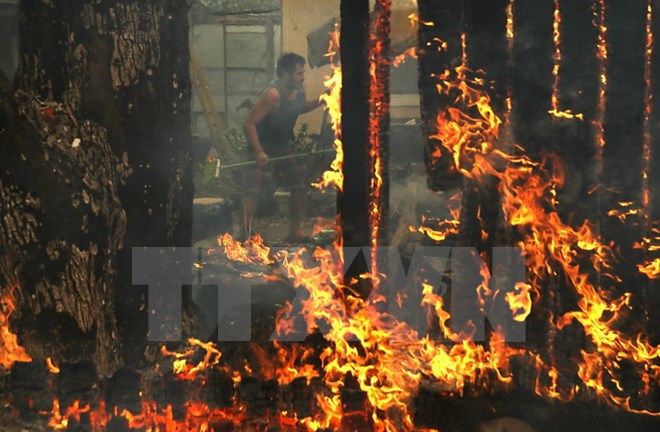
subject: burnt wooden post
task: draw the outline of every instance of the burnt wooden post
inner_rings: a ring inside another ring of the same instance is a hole
[[[491,99],[491,105],[494,111],[501,119],[505,117],[508,77],[508,44],[506,34],[507,23],[506,10],[508,0],[464,0],[464,29],[466,37],[467,66],[472,72],[485,71],[486,89]],[[463,202],[458,240],[461,245],[477,247],[481,250],[489,251],[494,246],[500,209],[497,181],[494,177],[488,176],[483,179],[484,183],[480,186],[469,180],[465,180]],[[482,238],[482,229],[489,236],[484,243]]]
[[[652,110],[650,116],[650,123],[651,145],[649,183],[650,191],[650,206],[649,217],[652,227],[660,230],[660,108],[658,104],[660,97],[660,49],[658,49],[658,41],[660,41],[660,5],[657,0],[653,0],[654,9],[652,23],[652,30],[654,37],[654,43],[651,67],[651,91],[653,96],[652,103]],[[654,332],[653,339],[654,344],[660,343],[660,279],[652,279],[649,291],[649,328]],[[647,253],[647,260],[660,259],[660,251]],[[659,232],[654,236],[660,236]]]
[[[438,111],[447,107],[451,102],[450,98],[443,94],[439,94],[436,88],[438,81],[437,76],[447,70],[458,66],[461,61],[461,19],[462,7],[461,2],[450,0],[418,0],[420,22],[434,23],[434,25],[418,25],[419,79],[420,102],[423,138],[425,142],[424,155],[428,177],[428,187],[435,191],[452,189],[460,187],[462,175],[457,171],[451,154],[436,139],[428,138],[436,132],[436,119]],[[441,157],[433,156],[440,151]],[[446,45],[446,49],[441,46],[444,41]]]
[[[369,201],[369,119],[370,114],[369,93],[370,86],[368,53],[369,3],[365,0],[342,0],[341,5],[341,21],[340,50],[343,79],[341,96],[342,122],[342,137],[344,153],[343,169],[344,181],[343,190],[339,192],[337,208],[342,227],[343,245],[350,247],[364,247],[370,244],[369,213],[368,205]],[[366,272],[366,261],[360,261],[359,255],[347,277]]]
[[[646,0],[612,0],[607,2],[606,22],[608,29],[609,56],[607,106],[605,115],[602,183],[604,188],[601,212],[603,216],[603,240],[606,244],[612,241],[618,262],[615,269],[622,282],[614,283],[616,294],[621,295],[625,292],[633,292],[633,311],[627,318],[628,330],[631,335],[643,329],[647,325],[645,311],[648,306],[646,296],[648,284],[646,277],[638,272],[637,265],[645,260],[643,250],[634,245],[642,240],[643,222],[639,216],[631,216],[624,222],[615,217],[606,217],[608,211],[622,208],[618,203],[629,202],[638,207],[642,206],[643,136],[645,81],[644,76],[646,36]],[[611,288],[609,278],[602,278],[603,288]]]
[[[537,161],[541,149],[550,147],[548,134],[542,132],[551,130],[548,112],[551,108],[553,55],[553,0],[539,0],[534,2],[524,1],[516,1],[514,10],[515,22],[514,31],[512,85],[513,107],[512,117],[515,127],[515,141],[524,148],[527,154]]]
[[[374,72],[371,78],[371,115],[372,119],[370,124],[371,136],[369,144],[371,156],[371,185],[370,189],[372,208],[378,210],[371,213],[372,247],[388,243],[389,201],[389,138],[390,116],[390,78],[391,62],[390,58],[391,50],[390,36],[391,0],[377,0],[374,6],[374,17],[375,21],[372,25],[373,29],[370,42],[371,60]],[[372,253],[372,260],[376,258],[376,254]]]
[[[523,1],[515,1],[513,10],[514,18],[514,37],[512,51],[511,91],[513,103],[511,117],[514,127],[515,142],[524,148],[524,154],[539,162],[542,151],[551,147],[552,139],[552,123],[550,115],[553,79],[552,75],[554,50],[553,37],[553,17],[554,7],[553,0],[540,0],[535,2]],[[532,349],[547,354],[547,344],[555,341],[549,322],[552,313],[556,308],[555,299],[556,283],[549,283],[541,289],[543,299],[534,305],[533,312],[527,321],[527,345]],[[534,385],[530,381],[526,385]],[[548,361],[547,355],[543,361]]]
[[[483,70],[486,78],[488,93],[491,98],[491,106],[501,118],[505,112],[507,91],[509,80],[508,65],[509,55],[508,50],[506,9],[510,0],[464,0],[465,9],[464,14],[464,30],[466,35],[468,67],[474,71]]]
[[[597,5],[587,0],[572,1],[557,1],[553,7],[559,7],[557,13],[558,25],[555,43],[559,44],[560,57],[553,53],[552,60],[556,67],[556,109],[573,118],[564,118],[558,113],[548,113],[552,127],[547,134],[550,140],[546,149],[558,155],[563,164],[566,181],[563,187],[558,190],[558,205],[556,209],[564,222],[576,227],[587,219],[598,222],[601,218],[598,209],[598,194],[591,193],[599,180],[596,175],[598,167],[596,137],[597,122],[602,117],[598,111],[599,93],[598,29],[596,17],[598,13]],[[566,371],[573,371],[575,367],[571,358],[571,347],[583,346],[585,342],[583,329],[575,323],[559,331],[552,327],[548,328],[549,334],[545,339],[548,346],[544,351],[548,362]],[[556,317],[568,311],[578,309],[574,288],[566,286],[562,275],[548,276],[548,283],[542,290],[544,297],[540,312],[545,320],[543,307],[548,307]],[[545,324],[533,321],[534,329]]]
[[[596,11],[594,2],[587,0],[559,1],[561,16],[561,52],[562,58],[559,71],[558,100],[560,110],[570,110],[573,114],[582,114],[583,120],[576,118],[567,119],[554,117],[553,141],[553,149],[567,165],[567,180],[564,188],[559,192],[560,214],[576,225],[587,219],[597,218],[595,194],[589,192],[598,182],[596,175],[596,147],[594,143],[595,136],[593,124],[597,119],[599,76],[599,69],[597,56],[598,30],[594,24]]]

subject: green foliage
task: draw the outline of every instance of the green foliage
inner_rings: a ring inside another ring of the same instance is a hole
[[[295,153],[311,152],[311,151],[315,150],[316,144],[315,140],[309,136],[308,131],[309,127],[307,123],[302,123],[294,139],[294,145]]]

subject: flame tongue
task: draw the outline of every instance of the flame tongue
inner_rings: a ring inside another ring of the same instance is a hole
[[[0,301],[0,369],[9,370],[17,362],[31,362],[32,358],[27,353],[24,348],[19,345],[17,336],[10,331],[9,326],[9,319],[16,307],[13,292],[14,288],[10,288],[5,294]]]

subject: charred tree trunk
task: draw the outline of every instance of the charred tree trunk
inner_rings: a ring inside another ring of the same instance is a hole
[[[184,0],[103,2],[87,0],[20,1],[20,63],[14,89],[5,81],[2,87],[0,150],[0,195],[4,213],[0,225],[0,280],[3,287],[14,286],[19,306],[15,323],[22,342],[34,358],[52,357],[56,362],[94,361],[99,374],[111,374],[124,361],[135,362],[145,350],[147,329],[144,292],[131,286],[131,248],[138,246],[187,246],[190,242],[192,203],[192,178],[190,158],[190,100],[187,4]]]

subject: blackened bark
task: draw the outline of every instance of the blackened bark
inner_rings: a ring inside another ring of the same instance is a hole
[[[145,349],[147,328],[143,292],[131,286],[131,248],[137,246],[187,246],[190,242],[192,203],[192,178],[190,158],[189,73],[187,6],[184,0],[104,2],[84,0],[53,1],[23,0],[20,4],[20,63],[14,91],[4,82],[0,119],[5,129],[0,135],[0,191],[4,214],[0,226],[0,279],[3,286],[17,285],[18,310],[15,323],[23,344],[34,358],[52,357],[56,362],[94,361],[99,374],[111,374],[124,360],[135,361]]]

